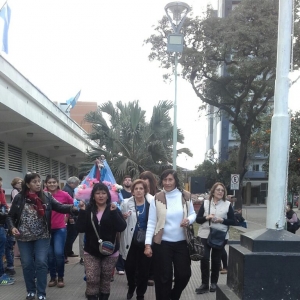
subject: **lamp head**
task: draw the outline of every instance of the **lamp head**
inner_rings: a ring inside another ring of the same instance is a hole
[[[172,2],[168,3],[165,7],[165,11],[171,23],[173,29],[175,33],[179,33],[180,30],[187,15],[191,10],[190,6],[184,2],[180,2],[176,1],[177,2]]]

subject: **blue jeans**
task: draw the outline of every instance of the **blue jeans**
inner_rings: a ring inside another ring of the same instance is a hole
[[[4,269],[3,260],[2,258],[5,253],[6,236],[6,232],[4,227],[2,226],[0,226],[0,275],[1,277],[4,273]]]
[[[125,269],[125,263],[122,257],[122,255],[119,255],[118,260],[116,266],[116,270],[119,271],[124,271]]]
[[[37,296],[46,296],[47,275],[48,269],[48,262],[47,264],[49,248],[50,239],[41,239],[37,240],[28,242],[18,241],[18,245],[19,247],[24,280],[26,285],[27,293],[36,293],[37,290]],[[36,282],[34,281],[36,277]]]
[[[64,268],[65,264],[64,255],[64,249],[66,238],[66,228],[62,228],[60,229],[52,229],[51,232],[51,237],[49,251],[48,259],[50,275],[51,278],[56,278],[56,273],[58,277],[64,277]]]
[[[5,252],[6,259],[7,263],[7,268],[10,269],[14,269],[14,253],[15,237],[10,235],[7,235],[6,239]]]

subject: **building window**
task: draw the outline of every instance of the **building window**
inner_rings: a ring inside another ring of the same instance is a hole
[[[51,174],[57,176],[59,179],[59,162],[55,160],[52,160],[52,168],[51,172],[52,170]]]
[[[61,180],[65,180],[67,179],[66,170],[66,164],[62,163],[60,163],[60,178]]]
[[[0,169],[5,169],[5,146],[4,142],[0,141]]]
[[[10,171],[14,171],[22,173],[22,149],[11,145],[8,145],[8,168]]]
[[[39,173],[39,169],[38,154],[28,151],[27,154],[27,171],[32,172],[34,172]]]
[[[253,171],[260,171],[260,167],[259,164],[255,164],[254,166],[253,164]]]
[[[50,159],[48,157],[40,156],[39,157],[39,163],[40,175],[45,176],[49,174],[50,172]]]

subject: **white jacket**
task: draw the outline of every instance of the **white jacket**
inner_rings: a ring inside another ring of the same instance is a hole
[[[134,197],[133,196],[129,198],[124,200],[122,204],[120,209],[121,209],[122,214],[126,213],[131,210],[131,214],[126,220],[127,226],[125,230],[121,233],[120,240],[120,247],[119,251],[122,256],[123,259],[126,260],[128,252],[130,248],[137,221],[135,205],[134,201]],[[146,199],[149,204],[153,201],[154,198],[155,197],[149,194],[146,194]]]

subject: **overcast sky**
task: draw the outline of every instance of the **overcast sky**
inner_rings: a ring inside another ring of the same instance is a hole
[[[165,13],[164,6],[170,1],[154,0],[112,0],[108,1],[92,0],[8,0],[11,10],[11,20],[9,32],[9,54],[1,53],[10,62],[26,77],[53,101],[64,102],[77,94],[81,90],[80,101],[94,101],[101,103],[111,100],[113,103],[120,100],[125,102],[139,100],[141,107],[147,111],[147,117],[151,117],[152,107],[160,100],[174,100],[174,83],[167,84],[163,82],[162,76],[164,72],[159,66],[157,62],[149,62],[148,57],[150,46],[143,46],[143,41],[153,33],[153,28]],[[178,79],[178,127],[182,129],[185,137],[184,147],[190,148],[194,155],[192,159],[182,155],[178,159],[177,165],[192,169],[204,159],[206,141],[205,134],[207,130],[204,118],[199,119],[198,108],[201,103],[194,93],[188,82]],[[191,0],[185,2],[194,7],[194,15],[201,14],[203,8],[209,1],[216,7],[216,1]],[[298,105],[297,109],[300,109],[299,101],[293,101]],[[292,93],[299,94],[298,89]],[[5,2],[0,0],[0,4]]]

